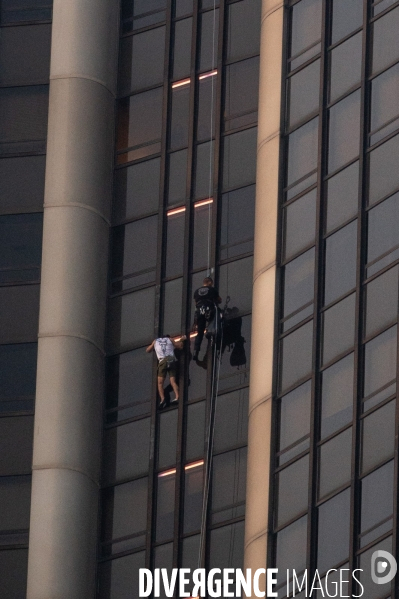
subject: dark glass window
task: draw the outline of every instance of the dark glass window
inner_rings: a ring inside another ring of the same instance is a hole
[[[212,499],[211,503],[212,509],[212,523],[217,523],[232,519],[244,515],[245,511],[245,490],[246,476],[247,448],[240,449],[213,457]]]
[[[362,26],[363,16],[363,0],[351,0],[351,2],[347,2],[347,0],[333,0],[333,12],[332,35],[332,43],[335,43],[353,31]]]
[[[211,530],[210,537],[209,568],[217,567],[218,568],[242,568],[244,553],[244,522],[237,523]]]
[[[155,277],[158,217],[154,216],[125,225],[114,228],[112,236],[112,273],[113,281],[112,290],[116,292],[149,283],[153,282]]]
[[[21,531],[29,528],[30,514],[31,484],[31,476],[13,476],[9,477],[0,477],[0,531],[4,531],[17,530]]]
[[[156,517],[156,541],[165,541],[173,537],[174,523],[175,484],[176,470],[174,469],[159,474],[158,477],[157,502]]]
[[[399,136],[396,136],[380,146],[370,153],[369,158],[370,173],[369,190],[369,204],[371,205],[380,199],[395,191],[399,186],[399,173],[397,167],[397,157],[399,153]]]
[[[396,65],[373,80],[372,85],[371,120],[370,127],[371,131],[377,131],[371,138],[371,144],[375,143],[399,127],[398,119],[399,111],[395,98],[399,96],[399,64]]]
[[[350,490],[348,489],[327,502],[320,506],[319,511],[318,536],[318,554],[317,567],[320,573],[325,572],[328,568],[332,568],[347,558],[349,553],[350,512]]]
[[[197,138],[198,141],[204,141],[214,138],[215,134],[215,118],[214,118],[216,107],[216,76],[208,74],[210,76],[204,75],[199,79],[198,92]]]
[[[127,37],[121,38],[120,49],[118,82],[120,95],[126,95],[134,91],[153,86],[158,84],[162,84],[163,80],[165,41],[165,27],[160,27],[142,33]]]
[[[365,418],[362,423],[363,438],[362,443],[362,472],[367,472],[381,463],[394,455],[395,439],[395,417],[396,401],[391,401]]]
[[[352,434],[352,428],[350,428],[325,443],[320,448],[320,464],[319,487],[319,495],[321,498],[333,492],[350,481],[351,475],[351,456]]]
[[[175,17],[177,17],[184,16],[188,14],[191,14],[193,10],[193,0],[176,0],[175,5]]]
[[[103,477],[106,484],[120,481],[148,473],[149,462],[150,442],[150,419],[144,419],[139,421],[112,428],[104,432],[104,446]]]
[[[224,302],[230,297],[228,308],[237,308],[239,313],[247,312],[251,310],[252,304],[252,286],[253,258],[249,257],[222,265],[219,274],[219,288],[220,296]]]
[[[213,184],[214,141],[200,144],[196,146],[195,182],[195,198],[205,198],[211,196]]]
[[[192,338],[190,342],[190,359],[189,363],[188,386],[188,401],[194,400],[200,398],[204,398],[206,395],[206,382],[207,372],[205,368],[199,368],[196,362],[191,360],[194,350],[194,342],[195,338]],[[206,364],[206,359],[204,359],[204,363]],[[201,273],[203,278],[204,274]],[[203,343],[205,346],[205,341]]]
[[[20,416],[16,417],[8,417],[0,418],[0,476],[7,476],[23,474],[30,474],[32,467],[33,426],[33,416]]]
[[[369,475],[362,479],[361,537],[361,546],[365,546],[392,528],[393,503],[394,465],[394,461],[392,460]]]
[[[360,32],[334,49],[331,54],[331,74],[330,97],[330,102],[334,101],[355,86],[360,83],[362,59],[362,33]]]
[[[220,240],[220,259],[232,258],[244,253],[253,251],[254,224],[255,210],[255,186],[251,185],[222,195],[221,239]]]
[[[118,118],[117,150],[122,150],[155,143],[160,141],[162,124],[162,109],[163,87],[138,94],[119,101]],[[145,153],[134,157],[138,158],[147,155]],[[152,153],[159,151],[156,147]]]
[[[175,81],[190,76],[191,56],[192,21],[192,18],[188,18],[175,23],[175,34],[173,60],[173,78]]]
[[[140,552],[102,563],[99,567],[99,599],[112,599],[118,596],[123,597],[127,597],[131,596],[133,588],[138,594],[139,584],[139,574],[140,568],[145,568],[145,551]]]
[[[261,4],[261,0],[245,0],[228,5],[227,28],[227,61],[232,62],[252,55],[259,54],[260,38]]]
[[[177,203],[186,199],[187,173],[187,150],[185,149],[169,154],[169,169],[168,192],[168,203],[171,204]]]
[[[200,462],[189,464],[185,466],[185,482],[184,505],[184,522],[183,527],[184,533],[189,533],[197,531],[201,528],[202,516],[203,491],[204,483],[204,465],[202,459]]]
[[[44,151],[47,132],[48,106],[48,85],[35,85],[0,89],[0,153],[8,154],[21,152]]]
[[[166,16],[166,0],[122,0],[121,14],[122,18],[122,32],[125,33],[144,27],[156,24],[165,20]]]
[[[0,412],[15,411],[33,410],[36,383],[37,343],[30,344],[0,345]]]
[[[282,359],[280,387],[282,391],[286,389],[310,373],[312,366],[312,348],[313,326],[313,320],[285,337],[281,342],[281,353]]]
[[[189,405],[187,409],[187,423],[186,446],[186,461],[192,461],[199,458],[202,458],[204,454],[205,434],[205,429],[206,409],[205,402],[200,402]],[[220,397],[218,403],[218,410],[220,405]]]
[[[226,131],[254,123],[257,121],[258,99],[259,73],[259,56],[226,66],[225,91],[225,105],[224,112],[225,124],[224,126]]]
[[[280,527],[307,510],[308,502],[309,454],[282,470],[277,476],[278,502],[277,515],[277,526]],[[294,488],[296,493],[291,493]]]
[[[358,208],[359,169],[359,162],[356,162],[351,165],[334,176],[327,181],[327,232],[331,231],[351,218],[356,215]]]
[[[168,543],[154,548],[154,568],[165,568],[167,571],[169,579],[172,571],[173,563],[173,543]],[[161,585],[159,597],[162,599],[167,599],[163,585]]]
[[[43,24],[41,25],[33,25],[2,28],[2,32],[0,40],[0,86],[26,85],[46,83],[49,79],[50,59],[51,24]]]
[[[361,592],[369,599],[378,599],[384,596],[390,596],[392,584],[390,580],[388,583],[377,585],[372,581],[370,573],[371,569],[370,570],[371,556],[377,550],[389,551],[392,555],[393,549],[392,536],[390,536],[361,554],[360,559],[359,567],[362,571],[360,573],[360,581],[363,586],[364,591],[358,588],[357,594]]]
[[[28,550],[25,549],[0,550],[0,576],[2,583],[2,599],[23,599],[26,597],[27,577],[28,555]]]
[[[121,221],[140,216],[156,211],[158,207],[159,195],[160,158],[151,160],[132,165],[126,168],[118,169],[115,174],[115,200],[113,203],[113,217],[115,221]]]
[[[302,308],[307,304],[313,301],[314,291],[314,272],[315,252],[313,248],[287,264],[284,268],[284,317],[287,317]],[[289,324],[294,324],[306,315],[301,313],[297,314],[295,322]]]
[[[4,158],[0,160],[0,211],[2,214],[11,213],[25,213],[42,211],[43,207],[45,165],[45,156],[28,156],[22,157]]]
[[[201,33],[199,57],[199,61],[198,68],[200,72],[209,71],[215,68],[217,64],[218,33],[219,29],[219,9],[214,10],[200,14],[200,29]]]
[[[352,421],[353,415],[354,375],[354,354],[352,353],[322,372],[322,403],[321,426],[321,437],[323,438],[328,436]]]
[[[316,168],[317,164],[318,130],[318,118],[315,118],[289,135],[288,142],[288,170],[287,185],[291,185],[312,172]],[[308,148],[306,152],[302,151],[304,147]]]
[[[368,397],[395,380],[396,375],[397,337],[397,327],[395,326],[389,329],[366,344],[365,351],[364,397]],[[388,386],[383,395],[373,396],[374,404],[389,396],[392,392]],[[372,406],[369,403],[365,409]]]
[[[371,270],[370,266],[367,272],[371,275],[397,258],[397,252],[392,254],[391,252],[396,249],[399,243],[399,193],[397,193],[375,207],[369,211],[368,242],[368,252],[367,259],[368,263],[374,263]]]
[[[330,109],[329,120],[329,157],[328,166],[329,172],[334,171],[348,162],[359,154],[360,127],[360,90],[350,95],[336,104]]]
[[[0,339],[2,344],[15,343],[36,342],[38,333],[39,296],[40,292],[40,285],[29,285],[25,286],[19,285],[18,286],[4,287],[0,288],[0,305],[3,307],[0,313]]]
[[[175,335],[181,333],[182,304],[183,292],[183,279],[179,278],[165,283],[164,292],[164,311],[163,328],[165,334]]]
[[[177,430],[177,410],[160,413],[158,437],[158,469],[164,469],[171,466],[176,465]]]
[[[316,227],[316,188],[289,205],[284,211],[285,232],[284,236],[285,254],[285,259],[291,258],[301,250],[314,243]]]
[[[183,207],[167,213],[167,236],[166,259],[166,265],[165,276],[167,277],[179,275],[183,274],[184,250],[183,252],[184,244],[185,220],[185,208]]]
[[[170,142],[170,148],[175,149],[187,146],[188,142],[189,101],[190,97],[190,83],[172,89],[172,101]]]
[[[194,535],[183,539],[182,544],[182,550],[181,567],[186,568],[190,568],[192,571],[198,567],[199,554],[200,546],[200,535]]]
[[[107,419],[110,423],[141,415],[149,412],[151,404],[152,384],[152,361],[145,352],[143,347],[139,349],[108,358],[108,371],[107,402],[106,406],[108,410]]]
[[[309,381],[281,398],[280,405],[279,451],[288,450],[280,456],[280,464],[284,463],[302,451],[308,448],[309,444],[309,440],[304,439],[310,434],[311,383]],[[289,448],[294,445],[297,445],[292,449]]]
[[[42,223],[43,219],[42,214],[22,214],[20,215],[12,215],[0,217],[0,284],[8,284],[14,282],[39,281],[40,277],[41,251],[42,245]]]
[[[388,66],[399,59],[399,49],[396,42],[397,38],[397,33],[399,26],[399,8],[396,8],[373,23],[373,52],[372,71],[376,72]]]
[[[220,392],[227,390],[240,385],[248,385],[249,381],[249,375],[251,339],[251,316],[249,315],[242,317],[236,316],[237,312],[233,307],[229,317],[225,320],[230,320],[237,334],[237,341],[229,347],[230,354],[226,347],[223,352],[225,357],[222,361],[220,366],[219,387]]]
[[[208,202],[204,203],[200,202],[194,205],[194,225],[193,248],[193,268],[196,269],[207,266],[209,259],[211,229],[213,206],[213,202]]]
[[[323,364],[326,364],[339,355],[352,348],[354,344],[355,328],[355,300],[356,294],[353,294],[348,297],[324,312],[324,320],[323,327],[324,331],[323,350]]]
[[[306,566],[307,527],[307,516],[304,516],[290,525],[281,530],[277,535],[276,567],[279,569],[278,579],[278,583],[282,582],[286,580],[286,569],[295,569],[297,573],[302,572]]]
[[[366,316],[366,336],[374,334],[388,325],[396,321],[398,313],[398,265],[377,278],[367,285],[366,292],[367,301]]]
[[[355,220],[326,239],[326,245],[325,294],[324,301],[327,305],[356,286],[357,234],[357,221]]]
[[[244,388],[222,395],[218,396],[215,420],[214,439],[214,452],[220,452],[247,443],[248,429],[248,388]]]
[[[289,90],[289,126],[293,127],[314,113],[318,111],[319,103],[320,75],[320,60],[317,60],[294,75],[288,80]]]
[[[110,349],[114,351],[125,348],[127,349],[130,345],[138,345],[150,342],[154,334],[155,287],[151,287],[146,289],[111,299],[109,303],[109,341]]]
[[[301,64],[305,62],[315,55],[320,51],[321,24],[322,8],[322,2],[319,0],[303,0],[295,4],[292,10],[292,22],[291,49],[290,55],[294,60],[291,61],[291,69],[295,69]]]
[[[19,0],[2,0],[0,11],[0,23],[4,24],[21,22],[26,21],[37,21],[50,20],[52,15],[52,0],[30,0],[27,2],[22,2]]]
[[[256,155],[257,133],[257,128],[253,128],[237,133],[225,136],[223,144],[223,190],[227,190],[233,188],[250,184],[255,182],[256,170]]]

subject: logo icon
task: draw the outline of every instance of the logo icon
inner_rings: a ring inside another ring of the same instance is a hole
[[[395,577],[397,570],[397,563],[394,557],[389,552],[382,550],[376,550],[371,557],[371,577],[373,582],[380,585],[388,583]]]

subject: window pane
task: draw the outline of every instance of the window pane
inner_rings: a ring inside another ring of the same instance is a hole
[[[204,453],[205,435],[205,429],[206,409],[205,402],[199,402],[188,406],[187,411],[187,423],[186,446],[186,461],[192,461],[203,457]],[[218,411],[220,406],[220,398],[218,398]]]
[[[177,410],[174,410],[166,412],[160,414],[158,437],[158,468],[161,469],[167,468],[176,464],[177,431],[177,421],[178,417]]]
[[[0,89],[0,153],[13,153],[37,151],[44,151],[47,132],[48,106],[48,85],[38,85],[34,86],[6,88]]]
[[[212,218],[213,206],[212,201],[203,205],[199,202],[198,205],[194,205],[194,224],[193,247],[193,269],[196,269],[207,266],[209,262],[210,240],[212,233]]]
[[[357,220],[356,220],[332,235],[326,239],[326,260],[325,283],[325,292],[324,303],[327,305],[356,286],[357,238]]]
[[[2,599],[23,599],[26,597],[27,577],[28,555],[28,549],[12,549],[10,550],[4,550],[0,551],[0,578],[2,582]]]
[[[370,124],[371,131],[378,129],[383,125],[392,119],[398,116],[399,112],[399,108],[394,99],[399,96],[399,63],[372,81],[371,123]],[[397,123],[394,128],[398,127]]]
[[[386,253],[393,250],[399,243],[399,192],[386,200],[369,211],[368,242],[368,250],[367,261],[371,262]],[[385,266],[385,262],[380,265]],[[389,260],[392,261],[393,257]]]
[[[119,72],[118,78],[119,92],[120,95],[126,95],[133,91],[163,83],[165,40],[165,27],[160,27],[132,36],[121,38],[120,45]]]
[[[320,81],[320,60],[317,60],[297,73],[289,79],[289,95],[290,99],[289,110],[289,123],[290,127],[295,126],[318,110],[319,105]]]
[[[288,316],[309,302],[313,300],[314,292],[314,270],[315,252],[313,248],[287,264],[284,268],[284,317]]]
[[[350,428],[339,435],[322,445],[320,449],[320,467],[319,494],[320,498],[326,496],[350,481],[351,475],[351,457],[352,435],[352,428]]]
[[[392,584],[391,581],[383,584],[377,585],[372,581],[370,573],[371,570],[370,565],[372,554],[377,550],[389,551],[392,555],[393,549],[392,536],[390,536],[368,550],[361,554],[360,559],[359,567],[362,571],[360,573],[360,581],[363,586],[364,591],[364,596],[368,599],[379,599],[387,596],[391,591]],[[355,594],[357,594],[363,591],[359,586]]]
[[[239,313],[250,311],[252,307],[252,284],[253,258],[249,257],[220,266],[219,279],[219,292],[223,302],[227,301],[227,297],[230,297],[229,308],[238,308]]]
[[[327,185],[327,232],[331,231],[351,218],[356,215],[358,208],[359,167],[359,162],[355,162],[350,166],[340,172],[328,180]]]
[[[308,501],[309,455],[308,454],[285,469],[279,472],[277,476],[278,483],[278,513],[277,526],[280,527],[305,511],[307,511]]]
[[[164,333],[172,336],[181,332],[182,309],[183,287],[183,279],[179,278],[165,283],[164,292],[164,308],[163,325]]]
[[[279,570],[278,579],[278,584],[286,581],[286,569],[295,569],[297,573],[302,572],[306,565],[307,526],[307,516],[304,516],[289,526],[285,528],[277,534],[276,566]]]
[[[107,416],[108,422],[115,422],[148,413],[150,410],[152,397],[152,382],[153,380],[152,369],[153,364],[144,350],[146,348],[139,348],[139,349],[116,356],[108,358],[107,395],[107,402],[106,407],[110,411]]]
[[[357,156],[359,152],[360,126],[360,90],[359,90],[339,102],[330,109],[329,130],[329,172],[334,171]]]
[[[168,578],[170,579],[172,573],[173,561],[173,543],[169,543],[164,545],[158,546],[154,548],[154,568],[164,568],[167,570]],[[164,586],[161,583],[159,597],[162,599],[167,599]]]
[[[395,325],[365,345],[365,367],[364,390],[364,396],[366,397],[377,391],[382,387],[396,378],[397,331],[397,327]]]
[[[34,406],[34,401],[36,385],[37,345],[35,342],[30,344],[0,345],[0,412],[23,410],[32,410]]]
[[[243,569],[244,549],[244,522],[237,523],[215,529],[210,532],[210,541],[209,568],[217,567],[218,568],[239,568]]]
[[[379,536],[392,528],[392,521],[382,523],[382,521],[393,515],[393,499],[394,469],[394,462],[392,459],[390,462],[362,479],[362,497],[361,520],[361,532],[363,533],[360,545],[364,546]]]
[[[145,419],[109,429],[104,431],[103,470],[103,478],[106,484],[120,481],[148,473],[150,454],[150,419]]]
[[[16,417],[8,417],[0,419],[0,476],[6,476],[24,474],[30,474],[32,467],[33,426],[33,416],[20,416]]]
[[[117,150],[121,150],[160,141],[162,124],[162,108],[163,88],[157,88],[119,101],[118,116]]]
[[[171,120],[170,143],[170,148],[174,149],[187,146],[188,142],[189,101],[190,97],[190,85],[188,84],[172,89],[172,102]]]
[[[290,185],[297,181],[314,170],[317,166],[318,129],[318,118],[315,118],[289,135],[288,142],[288,176],[287,185]],[[306,146],[306,152],[302,151]]]
[[[245,511],[246,470],[247,458],[247,448],[243,448],[213,457],[212,482],[212,523],[217,523],[232,519],[244,515]]]
[[[366,335],[368,336],[376,333],[383,328],[392,323],[397,319],[398,309],[398,267],[396,266],[368,284],[366,290],[367,295],[366,326]]]
[[[284,338],[281,343],[281,361],[282,365],[280,386],[282,390],[286,389],[310,373],[312,366],[312,350],[313,328],[313,320]]]
[[[24,157],[4,158],[0,160],[0,211],[2,214],[13,213],[22,213],[42,211],[43,207],[44,189],[45,156],[28,156]]]
[[[385,460],[394,455],[395,437],[395,416],[396,402],[392,401],[375,411],[363,420],[362,465],[362,472],[366,472]]]
[[[353,294],[332,307],[324,313],[324,328],[323,355],[323,364],[326,364],[339,355],[352,348],[354,344],[355,330],[355,302],[356,294]]]
[[[191,57],[191,48],[192,26],[192,17],[175,23],[175,35],[173,61],[173,80],[177,81],[190,75]]]
[[[31,491],[31,476],[14,476],[10,477],[0,477],[0,531],[20,530],[29,529],[30,515]]]
[[[397,7],[373,23],[373,57],[372,68],[373,72],[377,72],[395,61],[399,59],[399,49],[397,43],[397,33],[399,26],[399,10]]]
[[[258,101],[259,71],[259,56],[226,66],[225,93],[225,107],[224,111],[225,125],[225,130],[229,130],[249,124],[255,123],[257,119]]]
[[[0,40],[0,86],[24,85],[45,83],[49,80],[50,60],[51,24],[42,25],[29,25],[22,27],[6,27],[2,28]]]
[[[184,16],[184,15],[192,13],[193,9],[193,0],[176,0],[175,7],[175,17]]]
[[[0,20],[2,24],[17,22],[51,20],[53,0],[31,0],[27,3],[16,0],[2,0],[0,11]]]
[[[222,206],[220,250],[220,259],[232,258],[244,253],[253,251],[254,224],[255,216],[255,186],[251,185],[222,195]]]
[[[145,567],[145,552],[140,552],[102,563],[99,567],[99,584],[100,594],[99,599],[130,599],[133,590],[138,593],[139,585],[139,569]]]
[[[372,205],[377,201],[395,190],[399,185],[399,172],[397,166],[397,159],[399,152],[399,136],[396,136],[378,147],[370,153],[370,161],[369,204]]]
[[[124,348],[132,344],[143,345],[147,342],[150,342],[154,334],[155,287],[151,287],[134,293],[125,295],[111,299],[109,305],[109,323],[108,332],[110,349],[114,351]]]
[[[217,62],[218,35],[219,27],[219,10],[218,9],[203,13],[199,17],[201,34],[200,40],[199,63],[198,67],[200,72],[209,71],[217,67]]]
[[[363,0],[351,0],[351,2],[347,2],[347,0],[333,0],[333,14],[332,37],[332,43],[335,43],[362,25],[363,17]]]
[[[362,60],[362,33],[359,33],[334,49],[331,53],[331,75],[330,98],[331,102],[335,100],[356,85],[360,83]]]
[[[204,141],[214,138],[215,134],[216,87],[216,76],[206,76],[206,78],[199,80],[198,89],[197,129],[197,141]]]
[[[214,141],[196,145],[195,181],[195,198],[208,198],[211,196],[213,187],[213,174],[214,152]]]
[[[309,381],[286,395],[281,399],[280,408],[279,450],[281,451],[292,444],[301,439],[310,433],[311,386],[311,382]]]
[[[307,48],[319,40],[321,35],[321,26],[322,4],[321,0],[303,0],[293,6],[292,13],[292,28],[291,51],[291,56],[294,56],[302,52]]]
[[[248,398],[249,392],[248,388],[244,388],[222,395],[218,396],[215,420],[214,441],[214,452],[220,452],[238,445],[243,445],[247,443],[248,429]]]
[[[169,168],[168,191],[168,205],[184,201],[186,198],[187,174],[187,150],[185,149],[169,154]]]
[[[249,56],[259,53],[260,37],[261,9],[261,0],[245,0],[232,4],[228,6],[227,28],[227,61],[231,62]]]
[[[324,371],[322,375],[322,407],[321,436],[323,439],[352,421],[353,415],[354,379],[354,354],[352,353]]]
[[[200,465],[193,467],[189,467],[192,465],[187,465],[185,471],[185,483],[184,506],[184,523],[183,525],[184,533],[188,533],[200,530],[202,521],[202,511],[204,479],[204,467],[201,462]]]
[[[0,339],[2,344],[13,343],[22,343],[31,341],[36,342],[38,333],[39,299],[40,289],[39,285],[31,285],[25,286],[17,285],[19,286],[4,287],[0,288],[0,304],[2,307],[0,314]]]
[[[206,397],[207,363],[205,358],[203,367],[199,368],[197,363],[191,359],[194,351],[194,347],[195,337],[190,340],[190,359],[189,363],[188,386],[188,401]],[[204,348],[205,342],[203,342],[202,350]]]
[[[158,475],[157,505],[156,512],[156,541],[161,541],[173,538],[174,518],[175,488],[175,470],[170,471]]]
[[[113,215],[114,221],[121,221],[154,212],[158,209],[159,197],[160,158],[151,160],[132,165],[126,168],[116,170],[115,175],[115,200],[113,204]]]
[[[250,184],[255,182],[256,174],[256,155],[257,133],[257,128],[252,128],[247,130],[233,134],[224,137],[223,148],[223,190],[227,190],[233,188]]]
[[[192,570],[197,569],[198,565],[200,546],[200,535],[195,535],[183,539],[182,544],[182,548],[181,567],[185,568],[189,568]]]
[[[315,239],[316,221],[316,200],[317,190],[314,189],[289,205],[285,210],[284,218],[285,222],[285,259],[289,259],[303,249],[313,243]]]
[[[184,251],[184,243],[185,221],[186,216],[184,207],[180,211],[175,213],[167,214],[167,235],[166,258],[166,263],[165,276],[168,277],[183,274]]]
[[[41,254],[42,244],[42,224],[43,218],[42,214],[21,214],[21,215],[0,216],[0,283],[22,282],[29,281],[38,281],[40,277]]]
[[[320,506],[319,511],[318,544],[318,554],[317,567],[320,573],[324,573],[327,569],[335,566],[349,556],[350,509],[350,491],[349,489]]]
[[[247,385],[249,382],[249,376],[251,340],[251,315],[242,317],[227,319],[229,327],[232,326],[235,332],[234,335],[235,342],[229,345],[230,353],[225,350],[227,349],[226,340],[227,334],[224,335],[224,347],[221,349],[225,356],[220,365],[219,388],[219,392],[241,385]]]

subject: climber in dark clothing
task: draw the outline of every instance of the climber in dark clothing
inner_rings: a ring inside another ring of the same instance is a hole
[[[213,286],[213,281],[210,277],[206,277],[203,282],[203,286],[197,289],[194,294],[194,298],[196,306],[194,320],[194,328],[197,332],[197,335],[195,339],[193,359],[197,360],[205,330],[216,315],[217,304],[221,303],[221,299],[217,290]]]

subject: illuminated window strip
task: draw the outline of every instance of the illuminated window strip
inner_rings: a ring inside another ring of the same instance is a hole
[[[207,198],[209,199],[202,200],[194,204],[194,208],[198,208],[203,206],[208,205],[213,203],[213,198]]]
[[[204,465],[204,460],[199,460],[199,461],[189,464],[185,465],[185,469],[186,471],[191,469],[199,467]]]
[[[188,85],[190,84],[191,80],[190,78],[186,78],[188,79],[181,80],[172,84],[172,89],[175,89],[183,86]]]
[[[214,76],[216,76],[218,72],[219,71],[215,70],[210,72],[209,72],[199,76],[199,80],[201,80]]]
[[[185,206],[174,209],[168,211],[167,214],[168,218],[170,216],[184,212],[185,212],[186,208],[187,207],[183,207]]]
[[[176,474],[176,468],[172,469],[171,469],[158,474],[158,478],[169,476],[175,474]]]

